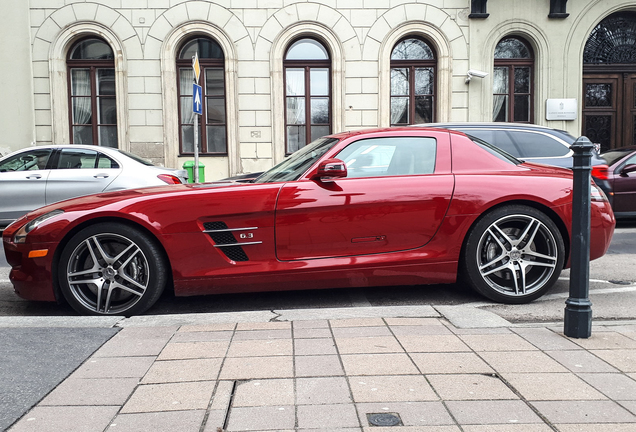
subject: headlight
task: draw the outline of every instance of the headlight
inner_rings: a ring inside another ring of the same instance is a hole
[[[34,229],[40,224],[45,221],[58,215],[63,213],[65,211],[58,209],[42,215],[34,219],[21,227],[15,234],[13,240],[14,243],[25,243],[27,234]]]

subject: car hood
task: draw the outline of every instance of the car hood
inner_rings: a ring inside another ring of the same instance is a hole
[[[125,208],[133,202],[168,199],[174,196],[178,196],[182,197],[185,194],[196,194],[206,190],[218,188],[221,189],[256,186],[253,184],[246,184],[220,181],[208,183],[157,186],[100,193],[73,198],[42,207],[31,212],[26,215],[29,220],[56,209],[63,209],[68,212],[77,211],[89,211],[97,209],[108,209],[114,211],[118,211]]]

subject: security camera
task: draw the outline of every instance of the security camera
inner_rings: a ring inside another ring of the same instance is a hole
[[[466,73],[470,76],[474,76],[479,78],[483,78],[487,76],[489,74],[486,72],[481,71],[477,70],[473,70],[471,69]]]
[[[467,71],[467,77],[465,81],[466,85],[470,82],[472,77],[483,78],[487,76],[489,74],[486,72],[471,69]]]

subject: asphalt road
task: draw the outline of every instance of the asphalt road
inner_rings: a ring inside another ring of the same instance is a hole
[[[0,402],[0,431],[4,431],[76,369],[105,342],[118,332],[116,328],[3,328],[0,334]]]

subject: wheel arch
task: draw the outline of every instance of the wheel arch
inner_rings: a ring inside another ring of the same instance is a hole
[[[168,254],[163,244],[159,239],[156,234],[143,225],[129,219],[108,216],[105,216],[86,220],[69,230],[59,243],[53,257],[51,270],[54,294],[57,302],[61,303],[65,302],[59,283],[58,275],[60,259],[63,251],[73,236],[85,228],[102,223],[116,223],[137,229],[145,234],[152,241],[153,241],[161,253],[165,264],[167,265],[166,273],[168,278],[166,289],[173,290],[173,281],[172,268]]]
[[[535,209],[542,212],[553,221],[559,230],[564,242],[565,252],[564,263],[568,263],[570,254],[570,235],[565,222],[558,214],[555,210],[545,205],[535,201],[527,200],[512,200],[498,203],[488,208],[482,212],[480,216],[475,219],[467,230],[463,240],[460,255],[460,263],[463,259],[465,254],[466,245],[471,233],[478,222],[484,218],[487,214],[499,208],[511,205],[524,205]]]

